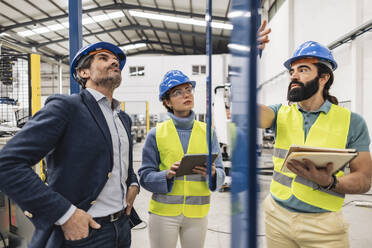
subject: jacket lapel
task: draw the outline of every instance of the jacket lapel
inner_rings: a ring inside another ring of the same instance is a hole
[[[93,96],[86,90],[82,90],[80,94],[81,94],[83,101],[86,105],[93,117],[103,134],[108,144],[109,145],[111,158],[113,157],[113,147],[110,132],[105,118],[97,102]]]

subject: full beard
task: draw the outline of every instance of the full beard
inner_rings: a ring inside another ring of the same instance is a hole
[[[306,85],[303,83],[296,80],[294,80],[289,84],[288,88],[287,97],[288,101],[293,102],[298,102],[309,99],[311,97],[318,91],[319,87],[319,78],[318,76],[313,79],[314,80],[309,81]],[[296,84],[300,86],[298,87],[291,89],[291,85]]]

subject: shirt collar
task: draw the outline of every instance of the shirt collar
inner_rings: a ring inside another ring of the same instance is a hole
[[[95,99],[98,102],[102,101],[106,101],[109,105],[109,102],[105,96],[100,92],[94,89],[90,88],[86,88],[87,91],[92,94],[92,95]],[[120,111],[121,105],[119,101],[113,98],[112,100],[113,110],[118,111]]]
[[[329,111],[331,107],[332,103],[327,100],[323,103],[323,104],[318,110],[314,111],[309,111],[303,110],[299,104],[297,102],[297,108],[302,112],[311,112],[313,113],[322,112],[326,114],[328,114]]]

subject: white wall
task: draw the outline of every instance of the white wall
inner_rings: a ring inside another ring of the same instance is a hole
[[[286,94],[289,81],[288,73],[284,73],[273,80],[268,80],[286,70],[282,63],[290,57],[299,45],[308,40],[313,40],[328,45],[339,38],[366,22],[372,20],[372,1],[366,0],[351,1],[347,0],[286,0],[269,24],[273,30],[270,36],[270,42],[267,46],[260,61],[260,84],[265,83],[259,93],[259,101],[265,104],[286,103]],[[370,130],[372,130],[372,114],[368,107],[372,105],[372,99],[368,96],[372,90],[372,76],[370,72],[372,65],[372,34],[368,32],[333,50],[333,54],[338,64],[338,68],[335,72],[335,81],[329,92],[337,97],[340,102],[346,102],[352,111],[359,113],[364,117]]]
[[[192,80],[196,80],[195,101],[194,111],[199,114],[206,113],[206,75],[192,75],[192,65],[207,65],[207,57],[203,55],[173,56],[166,56],[158,55],[156,56],[128,56],[126,64],[122,72],[123,78],[121,86],[114,92],[114,97],[121,101],[126,101],[125,110],[130,113],[144,113],[146,105],[142,102],[149,101],[149,114],[156,114],[167,113],[162,104],[158,99],[159,89],[159,85],[167,71],[175,69],[180,70],[186,74]],[[228,55],[213,55],[212,60],[212,68],[213,72],[212,81],[212,90],[218,85],[223,85],[227,76],[227,59]],[[129,76],[129,66],[145,66],[145,76]]]
[[[58,65],[42,62],[40,66],[41,74],[41,104],[44,105],[46,99],[51,95],[55,94],[60,93],[60,88],[59,69]],[[70,77],[69,70],[66,66],[62,66],[62,93],[65,94],[69,94],[70,90]]]

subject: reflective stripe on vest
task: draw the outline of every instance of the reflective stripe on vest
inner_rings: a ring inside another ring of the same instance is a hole
[[[181,214],[187,217],[194,218],[200,218],[205,217],[208,213],[210,205],[210,192],[205,178],[199,174],[194,174],[192,175],[188,175],[176,177],[171,192],[166,194],[154,193],[150,201],[149,211],[152,213],[164,216],[177,216]],[[156,141],[159,152],[161,164],[159,166],[160,171],[168,170],[173,163],[181,160],[184,154],[182,146],[176,129],[172,120],[170,120],[157,124],[156,131]],[[207,153],[206,134],[206,125],[202,122],[194,121],[194,122],[189,141],[187,153],[189,154],[202,153]]]
[[[168,204],[183,204],[185,200],[186,205],[187,204],[194,205],[200,205],[209,204],[210,202],[210,196],[182,196],[170,195],[154,193],[152,196],[152,199],[157,202]]]
[[[283,200],[287,200],[293,195],[300,200],[308,204],[331,211],[339,211],[343,205],[344,199],[344,195],[336,192],[322,189],[316,184],[293,173],[284,173],[280,171],[289,148],[292,145],[303,145],[315,147],[340,148],[345,148],[350,124],[350,111],[336,105],[332,105],[330,111],[326,114],[321,112],[313,125],[309,131],[307,138],[305,139],[303,128],[303,120],[302,116],[295,103],[290,106],[281,106],[278,112],[277,119],[277,134],[273,156],[274,172],[270,188],[271,193],[278,199]],[[337,178],[344,175],[343,171],[336,173]]]

